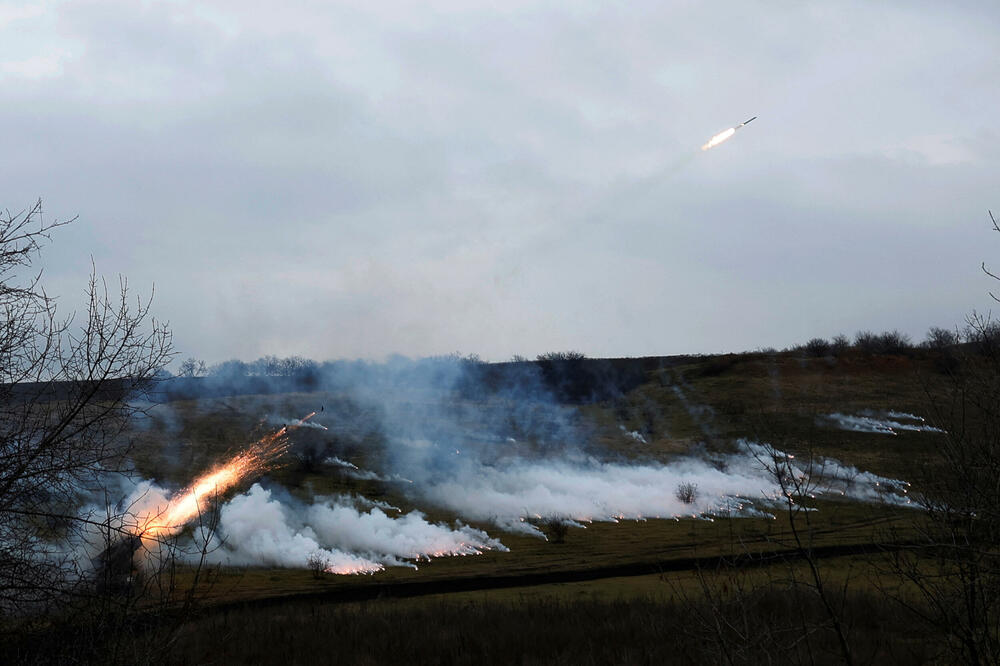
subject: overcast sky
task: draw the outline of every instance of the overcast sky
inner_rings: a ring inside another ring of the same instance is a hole
[[[154,312],[171,323],[179,352],[208,360],[298,354],[319,359],[476,352],[490,361],[571,348],[593,356],[632,356],[780,347],[818,336],[898,328],[920,340],[930,325],[958,325],[970,310],[990,308],[982,260],[1000,265],[1000,234],[990,232],[987,208],[1000,209],[1000,3],[994,2],[524,2],[121,2],[0,2],[0,207],[19,211],[41,196],[48,219],[80,218],[55,236],[45,255],[46,283],[68,309],[79,303],[92,257],[100,274],[123,274],[144,294],[155,284]],[[698,149],[713,134],[755,115],[759,119],[710,152]]]

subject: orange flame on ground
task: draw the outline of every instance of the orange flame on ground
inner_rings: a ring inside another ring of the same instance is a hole
[[[301,426],[317,412],[313,412],[293,424],[284,426],[273,433],[266,435],[224,463],[197,478],[185,489],[171,498],[166,508],[138,517],[136,533],[145,541],[155,541],[179,532],[187,524],[202,514],[210,502],[252,475],[260,474],[276,466],[277,461],[289,448],[287,433]]]

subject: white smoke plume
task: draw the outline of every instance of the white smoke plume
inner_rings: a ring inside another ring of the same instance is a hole
[[[256,484],[246,493],[236,497],[221,508],[218,536],[223,540],[210,545],[210,561],[244,565],[306,568],[309,557],[317,555],[324,559],[329,571],[339,573],[368,573],[384,569],[384,563],[375,558],[327,547],[311,526],[298,515],[280,502],[271,498],[271,492]]]
[[[557,517],[579,522],[688,517],[703,515],[760,515],[785,497],[788,485],[783,486],[777,468],[804,480],[809,492],[868,501],[877,499],[905,505],[905,482],[882,478],[829,460],[815,460],[810,468],[794,462],[794,458],[765,445],[741,440],[738,452],[724,456],[688,457],[668,463],[627,464],[592,460],[581,464],[554,460],[518,460],[506,465],[466,466],[459,475],[417,488],[426,500],[447,508],[468,519],[496,524],[504,529],[541,536],[531,519]],[[688,502],[677,495],[681,484],[692,484],[697,490]]]
[[[453,528],[440,523],[429,523],[419,511],[402,514],[399,509],[386,503],[361,497],[334,496],[317,498],[309,505],[288,497],[279,497],[259,483],[220,506],[218,524],[208,543],[203,543],[201,530],[195,529],[194,543],[182,544],[173,554],[183,557],[198,558],[204,546],[209,562],[237,565],[305,568],[311,556],[325,561],[327,572],[345,574],[372,573],[390,566],[416,567],[412,561],[437,557],[479,554],[486,550],[507,550],[503,544],[480,530],[460,524]],[[113,535],[136,533],[137,517],[160,511],[169,504],[170,493],[149,480],[134,482],[125,480],[123,499],[110,512],[113,516],[108,525]],[[96,564],[101,553],[107,546],[107,532],[95,524],[109,516],[108,508],[89,503],[80,514],[94,521],[95,525],[78,547],[77,560]],[[158,542],[146,542],[138,559],[161,558]]]
[[[832,413],[821,418],[822,422],[831,423],[838,428],[849,431],[896,435],[898,431],[933,432],[940,433],[945,431],[927,424],[924,418],[908,413],[895,411],[879,412],[872,412],[868,411],[857,415],[850,415],[839,413]]]
[[[335,456],[329,456],[322,462],[331,466],[344,468],[352,470],[360,470],[357,466],[350,462]]]
[[[626,429],[624,425],[619,425],[619,429],[628,437],[637,442],[645,444],[647,441],[641,433],[637,431],[630,431]]]
[[[310,555],[318,554],[328,562],[327,570],[333,573],[357,573],[377,571],[387,566],[415,566],[408,561],[455,555],[475,555],[487,550],[507,550],[500,542],[480,530],[461,525],[453,529],[445,525],[429,523],[418,511],[395,517],[388,516],[379,506],[360,511],[348,497],[321,497],[303,508],[279,500],[259,484],[254,484],[249,491],[234,498],[222,506],[218,531],[221,545],[210,557],[215,561],[249,565],[304,567]]]
[[[321,430],[329,430],[329,428],[313,419],[304,421],[299,418],[292,418],[281,416],[271,416],[266,417],[266,421],[271,425],[279,428],[284,426],[293,425],[297,428],[301,428]]]
[[[379,456],[367,457],[365,471],[331,461],[338,473],[359,478],[389,481],[403,475],[414,482],[394,488],[416,503],[445,508],[465,520],[498,525],[504,529],[540,535],[532,520],[555,518],[575,522],[713,515],[760,515],[783,496],[784,489],[773,468],[779,464],[798,476],[810,476],[807,492],[867,501],[876,499],[905,504],[904,483],[864,474],[833,461],[820,461],[810,470],[777,451],[777,460],[769,459],[770,449],[744,441],[729,456],[699,452],[674,460],[641,462],[611,459],[598,444],[592,425],[579,411],[556,398],[549,388],[564,385],[561,380],[544,382],[538,366],[527,367],[513,379],[487,384],[477,366],[459,363],[436,362],[426,366],[404,364],[397,379],[389,372],[370,377],[359,375],[355,384],[342,388],[361,407],[357,412],[377,419]],[[713,409],[692,400],[682,385],[670,385],[678,399],[707,436],[715,433]],[[696,496],[687,501],[677,497],[680,484],[696,485]],[[640,444],[644,435],[618,424],[618,431]],[[331,429],[349,430],[344,423],[330,422]]]
[[[382,475],[369,470],[363,470],[352,463],[341,459],[335,456],[325,458],[323,463],[339,469],[342,473],[351,478],[359,480],[369,480],[387,482],[412,483],[412,481],[402,477],[397,474],[389,475]]]

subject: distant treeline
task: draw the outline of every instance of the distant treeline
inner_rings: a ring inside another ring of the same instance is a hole
[[[909,336],[896,330],[882,332],[860,331],[851,338],[841,334],[828,339],[817,337],[781,350],[766,348],[735,354],[680,355],[627,358],[593,359],[575,351],[544,353],[531,360],[517,355],[507,362],[489,363],[474,355],[453,355],[412,359],[396,355],[385,361],[341,360],[320,362],[299,356],[281,357],[270,355],[247,362],[235,359],[209,366],[193,357],[184,361],[177,376],[164,372],[152,382],[139,387],[125,378],[104,381],[99,394],[112,395],[128,392],[158,402],[219,396],[324,391],[346,391],[356,387],[429,388],[454,391],[459,398],[474,399],[500,394],[576,404],[583,404],[616,399],[648,380],[652,372],[698,359],[727,359],[779,354],[819,358],[864,355],[930,355],[946,362],[953,351],[997,349],[1000,342],[1000,324],[975,317],[964,330],[932,327],[922,342],[914,343]],[[21,383],[0,389],[0,401],[64,399],[72,392],[86,389],[86,382],[59,382],[51,383]]]
[[[922,342],[915,344],[909,336],[896,330],[877,333],[865,330],[856,333],[853,340],[842,333],[828,340],[820,337],[813,338],[803,344],[794,346],[785,350],[787,352],[800,352],[813,357],[837,356],[850,351],[874,355],[910,354],[919,350],[935,350],[940,351],[952,349],[962,346],[991,347],[1000,341],[1000,324],[974,314],[964,329],[948,329],[937,327],[931,327]],[[774,353],[778,350],[770,349],[759,350]]]
[[[357,386],[376,388],[383,384],[397,389],[426,388],[455,391],[457,397],[475,399],[500,394],[546,398],[565,403],[587,403],[617,398],[644,382],[653,371],[676,364],[691,357],[678,356],[611,359],[589,359],[579,352],[557,352],[541,355],[535,360],[519,359],[501,363],[487,363],[474,356],[452,356],[412,359],[396,356],[384,362],[356,361],[335,361],[319,362],[296,356],[285,358],[266,356],[251,362],[232,360],[208,367],[192,358],[184,366],[195,371],[184,376],[164,378],[156,389],[157,396],[164,401],[226,395],[348,390]]]
[[[549,398],[562,403],[583,404],[615,399],[645,382],[653,372],[699,358],[713,358],[720,355],[687,355],[602,359],[592,359],[577,351],[543,353],[532,360],[517,356],[506,362],[486,363],[477,356],[454,355],[413,359],[395,355],[383,362],[344,360],[320,362],[298,356],[283,357],[265,356],[249,362],[234,359],[210,366],[191,357],[181,365],[181,375],[162,381],[155,394],[161,401],[226,395],[348,390],[354,387],[430,388],[455,391],[458,398],[475,399],[500,394]],[[783,350],[763,348],[736,356],[784,354],[834,358],[845,355],[914,355],[925,353],[936,355],[963,347],[990,346],[1000,340],[1000,324],[976,319],[963,330],[931,327],[924,341],[915,344],[909,336],[896,330],[882,332],[860,331],[851,338],[841,334],[828,339],[818,337]]]

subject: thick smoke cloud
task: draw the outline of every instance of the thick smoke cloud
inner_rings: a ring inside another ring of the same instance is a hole
[[[412,508],[441,509],[476,525],[543,537],[539,524],[552,519],[579,526],[586,522],[630,519],[768,515],[785,501],[787,492],[863,501],[907,504],[907,483],[880,477],[830,459],[799,460],[767,445],[744,440],[708,450],[699,446],[682,456],[659,459],[637,458],[599,447],[597,434],[621,438],[623,452],[664,434],[635,431],[618,422],[598,433],[570,398],[580,402],[627,393],[630,385],[612,364],[593,364],[605,371],[581,373],[587,365],[517,363],[494,367],[450,357],[412,361],[398,357],[386,363],[336,363],[312,366],[302,388],[291,377],[216,377],[179,387],[196,388],[214,399],[222,396],[242,409],[255,409],[274,426],[295,421],[289,396],[321,411],[308,427],[294,432],[292,452],[311,472],[382,483]],[[504,546],[479,528],[429,523],[419,511],[401,514],[398,509],[360,497],[318,497],[303,501],[273,485],[256,485],[222,505],[217,540],[212,544],[211,561],[242,565],[303,567],[312,555],[326,561],[330,571],[346,573],[374,572],[386,566],[409,566],[424,557],[471,554]],[[674,395],[709,440],[715,431],[712,409],[695,403],[682,387],[674,385]],[[144,509],[166,501],[164,491],[145,481],[132,498]],[[892,412],[890,422],[928,429],[917,416]],[[295,388],[321,391],[326,405],[311,404],[310,393],[294,393]]]
[[[492,549],[507,550],[501,543],[480,530],[464,526],[453,529],[441,524],[431,524],[418,511],[392,518],[378,506],[360,510],[348,498],[336,497],[317,498],[312,504],[303,506],[275,498],[269,490],[256,483],[248,492],[231,500],[222,507],[218,532],[221,547],[211,553],[211,560],[233,564],[302,567],[310,556],[318,555],[328,562],[327,570],[334,573],[358,573],[378,571],[387,566],[414,566],[408,560],[455,555],[471,555]]]
[[[544,377],[538,365],[524,364],[499,381],[478,365],[451,358],[409,363],[399,359],[389,366],[373,366],[366,374],[360,365],[341,388],[366,407],[364,413],[378,416],[380,454],[369,458],[371,469],[335,455],[327,458],[330,472],[348,477],[413,482],[392,486],[419,506],[429,505],[449,510],[467,520],[499,526],[505,530],[542,536],[533,521],[552,518],[577,522],[718,514],[755,515],[765,511],[786,492],[777,469],[807,479],[808,492],[861,500],[906,503],[905,483],[872,475],[826,458],[804,463],[764,445],[742,440],[729,454],[700,451],[667,460],[627,460],[595,445],[592,427],[556,393],[567,384],[564,377]],[[678,385],[674,392],[708,437],[714,432],[712,409],[694,403]],[[643,435],[618,423],[618,436],[633,443],[644,442]],[[678,498],[678,488],[685,483],[698,487],[694,498]],[[332,434],[346,425],[328,421]],[[605,387],[595,392],[607,395],[615,392]]]
[[[414,560],[460,555],[475,555],[487,550],[507,550],[503,544],[480,530],[460,524],[453,528],[440,523],[429,523],[419,511],[404,513],[386,503],[345,496],[317,497],[310,503],[300,502],[281,490],[271,491],[256,482],[247,492],[238,495],[221,505],[215,530],[198,529],[174,553],[192,560],[206,553],[208,562],[221,564],[304,568],[311,557],[321,558],[330,573],[371,573],[389,566],[415,566]],[[115,507],[102,507],[92,501],[81,512],[81,516],[98,523],[107,520],[112,534],[136,532],[142,517],[159,514],[167,505],[172,494],[147,479],[123,486],[124,498]],[[79,547],[78,558],[83,563],[96,563],[107,545],[107,531],[95,524]],[[141,559],[159,561],[165,555],[159,542],[146,540]]]
[[[592,460],[577,464],[556,460],[518,460],[502,466],[469,464],[453,478],[414,489],[427,500],[451,510],[468,519],[494,523],[508,530],[542,535],[530,519],[555,517],[579,522],[653,518],[690,517],[700,515],[759,515],[782,501],[790,486],[782,481],[794,475],[808,487],[810,494],[829,494],[867,501],[882,500],[905,504],[905,483],[872,475],[829,459],[815,460],[809,466],[795,462],[793,457],[766,445],[743,441],[734,454],[681,458],[665,464],[633,464]],[[678,491],[683,485],[692,484],[697,491],[686,502]]]

